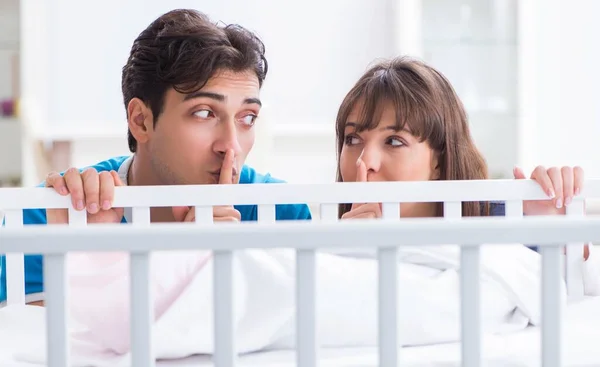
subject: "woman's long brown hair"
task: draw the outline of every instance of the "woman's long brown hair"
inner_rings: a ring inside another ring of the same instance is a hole
[[[438,71],[422,62],[413,59],[402,57],[378,63],[370,68],[358,81],[346,96],[339,109],[336,121],[337,153],[338,168],[337,173],[337,181],[342,182],[340,167],[340,156],[344,142],[344,130],[349,115],[359,102],[362,107],[359,124],[356,128],[358,132],[373,129],[378,126],[384,103],[390,103],[394,106],[396,114],[396,127],[399,132],[406,127],[421,141],[426,141],[437,155],[439,164],[439,180],[471,180],[488,178],[487,164],[475,145],[469,130],[466,112],[459,98],[447,79]],[[474,216],[489,215],[489,203],[465,202],[462,205],[462,216]],[[339,217],[350,210],[351,204],[340,204]],[[438,202],[436,216],[443,216],[443,204]]]

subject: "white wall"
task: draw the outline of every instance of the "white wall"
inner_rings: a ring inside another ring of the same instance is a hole
[[[22,0],[26,14],[22,26],[26,27],[23,66],[24,111],[36,137],[74,140],[73,165],[89,165],[108,156],[128,153],[125,138],[125,115],[120,93],[120,71],[135,36],[161,13],[177,7],[195,7],[224,22],[238,22],[258,33],[266,44],[270,70],[263,92],[265,107],[256,147],[248,161],[258,168],[294,182],[328,182],[334,178],[335,158],[333,131],[334,116],[345,92],[374,59],[394,55],[402,51],[422,56],[449,77],[469,111],[472,131],[494,174],[510,175],[513,165],[518,164],[529,170],[538,164],[581,164],[591,177],[600,174],[599,152],[594,140],[600,131],[600,109],[595,88],[600,80],[598,43],[594,35],[600,34],[600,27],[593,16],[599,13],[600,2],[593,0],[348,0],[308,1],[294,3],[259,0],[244,2],[238,0],[210,1],[109,0],[84,4],[73,0],[57,0],[50,4],[43,0]],[[470,5],[470,17],[466,16],[462,5]],[[77,16],[84,13],[95,15],[91,17]]]
[[[520,3],[522,10],[519,26],[521,35],[520,56],[520,134],[520,162],[531,167],[536,164],[553,165],[582,165],[590,178],[600,176],[600,147],[597,143],[600,133],[600,107],[598,89],[600,78],[600,44],[597,36],[600,32],[600,25],[596,18],[600,11],[600,2],[593,0],[549,0],[545,1],[524,0]]]

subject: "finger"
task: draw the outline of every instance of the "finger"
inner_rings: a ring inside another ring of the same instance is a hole
[[[552,183],[553,189],[556,195],[554,201],[555,205],[558,209],[562,208],[564,203],[563,184],[562,175],[560,170],[556,167],[553,167],[548,170],[548,175]]]
[[[47,177],[45,185],[46,187],[50,187],[55,189],[55,191],[64,196],[69,194],[64,178],[59,174],[57,173],[50,173]]]
[[[561,168],[562,183],[563,187],[564,205],[567,206],[570,204],[574,195],[574,183],[573,170],[570,166],[566,166]]]
[[[353,217],[364,214],[365,213],[371,213],[373,214],[375,218],[381,218],[382,214],[381,205],[377,203],[368,203],[370,204],[365,204],[356,209],[350,211],[344,214],[347,218]]]
[[[577,166],[576,165],[573,169],[574,181],[574,195],[577,195],[576,196],[580,194],[582,189],[583,189],[584,179],[584,171],[581,167]]]
[[[366,166],[361,158],[360,157],[357,161],[357,171],[356,182],[367,182],[367,171]]]
[[[521,168],[517,167],[514,167],[513,172],[514,178],[517,179],[525,179],[526,177],[524,173]]]
[[[356,175],[355,182],[367,182],[367,170],[363,160],[359,157],[356,162],[357,170]],[[350,210],[355,210],[365,204],[363,203],[353,203]]]
[[[181,222],[185,221],[186,218],[191,209],[191,207],[186,206],[182,206],[180,207],[172,207],[172,212],[174,217],[177,222]]]
[[[65,182],[67,188],[71,195],[71,198],[74,209],[79,210],[79,211],[85,209],[85,198],[82,178],[79,172],[76,168],[70,168],[65,172],[64,177]]]
[[[235,218],[239,221],[241,221],[241,213],[233,207],[229,206],[222,206],[218,207],[214,207],[213,210],[213,217],[216,221],[217,218],[226,217],[231,217]]]
[[[99,176],[98,172],[94,169],[88,169],[83,172],[81,176],[83,181],[84,194],[85,198],[85,202],[87,209],[90,214],[95,214],[99,211],[100,205],[100,187]]]
[[[214,222],[238,222],[240,221],[239,218],[235,217],[228,216],[230,217],[222,217],[214,218]]]
[[[544,167],[539,166],[532,172],[531,179],[535,180],[541,187],[546,194],[551,198],[555,198],[555,193],[552,181],[548,175],[548,173]]]
[[[232,149],[229,149],[226,153],[225,157],[223,161],[220,173],[219,184],[233,184],[233,172],[234,153]]]
[[[363,212],[365,213],[361,213],[345,216],[347,215],[342,216],[342,219],[376,219],[377,217],[375,213],[373,212]],[[351,213],[349,212],[350,213],[345,213],[347,214]]]
[[[100,190],[100,194],[99,201],[101,205],[102,210],[107,210],[111,209],[114,199],[114,195],[115,181],[110,171],[104,171],[99,174]]]
[[[112,176],[115,187],[121,186],[125,186],[125,185],[121,180],[118,173],[116,171],[112,170],[113,171],[110,171],[111,176]]]

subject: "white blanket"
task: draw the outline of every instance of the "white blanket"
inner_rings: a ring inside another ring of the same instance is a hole
[[[239,352],[251,352],[273,347],[294,348],[295,276],[295,252],[286,250],[246,250],[237,252],[234,260],[236,327]],[[400,292],[399,327],[402,345],[423,345],[460,340],[459,248],[455,246],[425,246],[400,249]],[[337,254],[319,253],[317,260],[318,337],[320,346],[373,346],[377,344],[377,263],[369,253],[345,251]],[[520,245],[489,245],[481,248],[481,285],[483,330],[487,333],[505,333],[524,329],[530,323],[536,325],[540,322],[541,265],[540,255]],[[212,260],[208,260],[156,321],[153,334],[156,358],[182,358],[194,354],[209,354],[213,352],[212,333]],[[71,338],[73,366],[130,366],[127,350],[117,356],[114,351],[122,347],[98,343],[85,320],[107,320],[122,309],[122,302],[108,303],[89,310],[88,318],[73,317]],[[43,309],[33,307],[15,308],[0,309],[0,343],[6,346],[14,333],[20,333],[22,344],[14,345],[12,356],[19,361],[45,364],[45,334]],[[124,330],[118,332],[128,333],[127,317],[119,316]],[[567,295],[562,282],[560,286],[564,301]],[[120,282],[129,283],[125,276]],[[166,255],[160,252],[155,258]],[[188,256],[179,252],[176,256]]]

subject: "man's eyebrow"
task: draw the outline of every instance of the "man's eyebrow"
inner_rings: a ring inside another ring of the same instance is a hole
[[[247,98],[244,100],[244,104],[257,104],[262,107],[262,102],[257,98]]]
[[[187,101],[198,98],[209,98],[221,102],[225,101],[226,99],[225,95],[220,94],[212,92],[199,91],[192,93],[188,94],[184,97],[184,101]],[[262,102],[257,98],[247,98],[244,100],[244,104],[257,104],[262,107]]]
[[[201,98],[203,98],[201,97],[213,99],[218,101],[221,102],[225,100],[225,96],[221,94],[211,92],[207,92],[200,91],[188,94],[184,97],[184,101],[187,101],[192,99]]]

